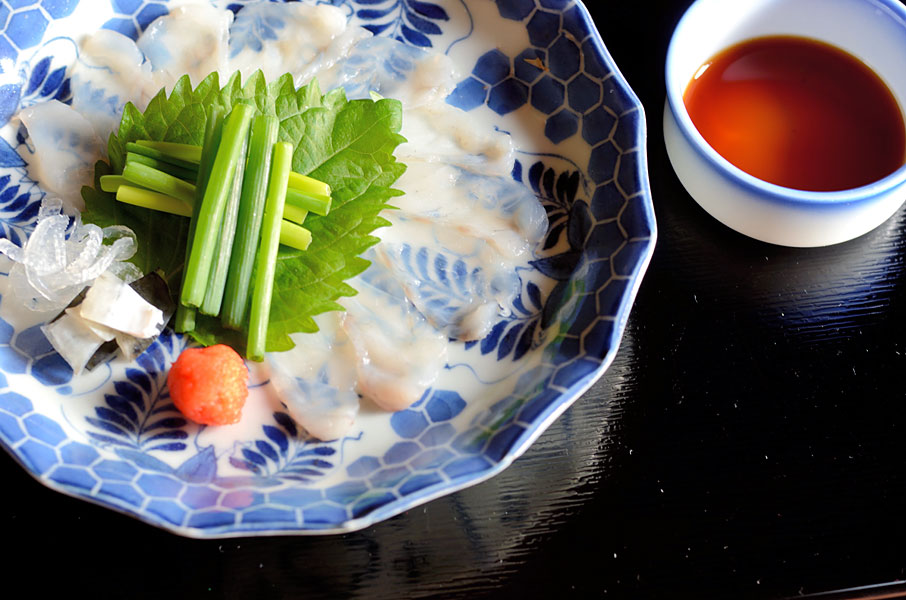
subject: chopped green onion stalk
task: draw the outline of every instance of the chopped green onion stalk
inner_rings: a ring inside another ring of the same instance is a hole
[[[247,316],[252,276],[258,247],[267,191],[267,180],[270,169],[274,144],[278,139],[279,121],[273,115],[258,115],[252,120],[246,170],[243,182],[238,219],[221,315],[222,322],[225,327],[240,330]]]
[[[132,155],[140,153],[148,158],[166,162],[173,165],[179,165],[194,173],[202,155],[202,148],[196,145],[165,142],[158,142],[150,140],[139,140],[126,146]],[[331,189],[328,184],[314,178],[291,171],[289,181],[287,202],[320,215],[326,215],[330,208],[331,202]],[[183,177],[177,172],[173,172],[147,162],[151,166],[185,179],[195,179]]]
[[[130,182],[121,175],[104,175],[100,177],[100,186],[103,192],[115,193],[121,185],[130,185]]]
[[[214,104],[209,108],[204,134],[203,151],[201,155],[196,183],[196,195],[188,231],[185,259],[185,264],[188,264],[195,233],[199,210],[216,152],[220,144],[224,118],[222,106]],[[181,301],[178,305],[174,323],[176,332],[188,332],[194,330],[196,317],[195,308],[187,307]],[[186,278],[186,269],[184,268],[182,274],[181,289],[185,286]]]
[[[208,122],[211,128],[209,132],[206,126],[202,158],[197,166],[198,174],[196,180],[196,206],[200,206],[210,177],[217,151],[221,142],[224,122],[226,117],[225,110],[221,105],[214,105],[211,110]]]
[[[181,291],[181,303],[189,306],[198,307],[203,301],[216,246],[217,239],[232,181],[237,166],[242,144],[248,134],[249,125],[254,109],[246,104],[238,104],[232,110],[224,122],[221,142],[216,154],[202,201],[200,205],[189,259],[186,269],[186,279]]]
[[[331,187],[326,183],[305,175],[294,172],[290,172],[289,187],[309,195],[317,197],[322,196],[331,196]]]
[[[120,185],[116,191],[116,199],[121,202],[132,205],[182,216],[191,216],[192,212],[192,205],[187,203],[180,199],[161,193],[129,185]]]
[[[200,309],[201,313],[211,316],[218,316],[221,310],[227,278],[231,262],[231,255],[236,229],[242,191],[248,147],[248,140],[244,139],[239,157],[239,161],[234,174],[221,228],[221,235],[217,237],[217,242],[214,263],[211,270],[205,296]]]
[[[308,214],[307,210],[296,207],[286,203],[284,207],[283,219],[302,226]]]
[[[193,169],[197,166],[194,163],[176,158],[158,150],[135,142],[130,142],[126,144],[126,151],[163,161],[181,167],[188,169]]]
[[[268,184],[264,215],[262,224],[261,241],[257,256],[250,313],[247,349],[247,356],[254,360],[263,360],[266,348],[268,323],[273,290],[273,283],[280,238],[280,231],[288,181],[292,162],[293,146],[286,142],[278,142],[274,147],[273,157]]]
[[[194,203],[195,191],[195,185],[146,165],[133,162],[125,165],[123,172],[123,177],[134,185],[142,187],[183,200],[190,206]]]
[[[201,161],[202,147],[196,145],[148,140],[137,140],[137,144],[157,151],[170,157],[187,162],[196,164]]]
[[[315,196],[290,188],[287,192],[286,204],[320,215],[327,215],[331,207],[331,197],[319,195]]]
[[[148,166],[186,181],[194,182],[197,176],[197,169],[189,169],[168,163],[164,161],[131,152],[126,155],[126,165],[133,163],[138,163]]]
[[[122,198],[118,195],[117,199],[126,203],[180,216],[191,217],[194,208],[176,198],[127,184],[117,187],[117,193],[125,189]],[[280,228],[280,244],[299,250],[307,250],[311,240],[311,233],[306,229],[284,218]]]
[[[300,250],[306,250],[311,242],[312,236],[310,231],[301,226],[284,219],[281,224],[280,231],[280,243]]]

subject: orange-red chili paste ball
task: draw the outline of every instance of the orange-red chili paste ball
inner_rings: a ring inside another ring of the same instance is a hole
[[[170,369],[168,376],[168,384],[172,400],[178,409],[189,419],[197,423],[211,425],[238,424],[248,393],[248,370],[242,358],[229,346],[219,344],[203,348],[189,348],[184,350]]]

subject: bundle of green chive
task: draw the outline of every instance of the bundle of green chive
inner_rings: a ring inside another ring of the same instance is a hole
[[[145,140],[127,144],[127,158],[122,175],[101,176],[101,189],[115,193],[118,201],[191,218],[175,330],[190,333],[195,327],[196,312],[220,318],[224,327],[241,331],[247,323],[247,357],[259,361],[264,356],[277,253],[280,243],[304,251],[311,242],[311,234],[302,225],[309,211],[326,216],[331,204],[329,185],[291,171],[293,144],[277,141],[279,123],[275,116],[259,114],[248,104],[238,104],[227,114],[216,104],[209,109],[202,147]]]

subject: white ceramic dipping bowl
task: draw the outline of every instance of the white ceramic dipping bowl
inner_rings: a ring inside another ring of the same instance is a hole
[[[824,246],[846,241],[870,231],[890,217],[906,199],[906,166],[871,184],[852,189],[830,192],[801,191],[768,183],[742,171],[718,154],[696,129],[685,108],[682,94],[698,69],[721,50],[748,39],[772,35],[792,35],[820,40],[838,47],[863,61],[888,85],[903,111],[906,97],[906,7],[897,0],[696,0],[679,22],[670,43],[666,63],[667,99],[664,120],[664,135],[669,158],[682,184],[702,207],[725,225],[756,239],[780,245],[802,247]]]

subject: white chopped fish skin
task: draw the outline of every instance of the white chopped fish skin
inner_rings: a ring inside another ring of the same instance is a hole
[[[163,323],[162,311],[145,300],[127,284],[111,274],[103,273],[88,290],[83,301],[79,306],[79,313],[82,318],[139,338],[148,338],[158,334],[159,328]]]
[[[154,68],[152,74],[158,88],[165,87],[169,90],[182,75],[188,74],[193,86],[199,84],[209,73],[217,71],[220,75],[221,81],[225,82],[231,73],[228,63],[229,30],[234,17],[231,11],[218,9],[206,3],[178,6],[168,14],[153,21],[138,40],[137,45]]]
[[[19,112],[19,116],[27,131],[33,153],[27,159],[29,176],[40,183],[43,190],[63,198],[72,209],[80,210],[85,207],[80,193],[83,185],[91,185],[93,181],[94,165],[101,154],[103,144],[89,121],[74,109],[56,100],[33,105]]]
[[[41,330],[53,347],[70,366],[75,374],[80,374],[90,359],[105,340],[96,334],[95,330],[74,312],[66,311],[57,319],[41,327]]]
[[[359,393],[385,410],[398,411],[407,408],[417,401],[435,381],[446,362],[448,341],[446,336],[427,322],[404,296],[388,293],[358,278],[353,284],[359,292],[355,297],[341,299],[341,303],[346,309],[342,319],[343,329],[355,348]]]
[[[89,121],[98,135],[102,136],[118,128],[125,103],[130,102],[143,111],[160,86],[156,86],[151,77],[151,66],[133,40],[117,32],[105,29],[99,29],[82,40],[78,59],[71,70],[72,107]]]
[[[71,217],[64,214],[62,199],[47,195],[42,201],[35,228],[21,249],[7,240],[0,240],[0,251],[14,261],[9,276],[9,287],[29,310],[42,311],[59,310],[67,306],[79,292],[106,271],[133,273],[135,266],[119,267],[136,252],[135,235],[127,227],[115,226],[102,229],[93,224],[83,225],[78,215]]]
[[[80,312],[80,308],[76,306],[65,309],[65,314],[77,318],[99,338],[104,342],[112,340],[115,338],[117,332],[110,328],[100,324],[82,318]]]

